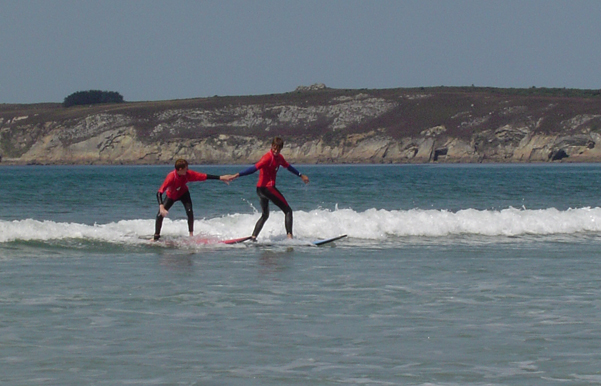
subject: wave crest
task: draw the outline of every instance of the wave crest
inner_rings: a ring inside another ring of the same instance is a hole
[[[297,237],[311,239],[333,237],[343,233],[355,239],[380,240],[396,237],[442,237],[454,235],[503,236],[570,234],[601,231],[601,207],[570,209],[563,211],[552,208],[534,210],[511,208],[500,210],[485,210],[467,209],[454,212],[445,210],[394,210],[372,209],[360,212],[351,209],[294,211],[294,230]],[[44,220],[25,219],[10,221],[0,220],[0,242],[25,241],[41,241],[59,239],[87,239],[118,243],[138,243],[152,235],[154,228],[154,219],[124,220],[112,223],[91,225],[75,223],[63,223]],[[255,214],[233,214],[210,219],[196,219],[195,224],[195,234],[225,239],[240,237],[250,234],[259,215]],[[281,212],[273,211],[259,238],[270,239],[279,238],[284,235],[284,218]],[[184,219],[166,219],[163,226],[163,234],[167,236],[187,236],[187,225]]]

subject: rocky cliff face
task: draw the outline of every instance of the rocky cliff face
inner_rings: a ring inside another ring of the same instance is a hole
[[[171,163],[178,158],[185,158],[194,164],[245,164],[254,162],[268,149],[272,137],[279,134],[286,142],[284,153],[287,159],[296,163],[406,163],[455,162],[601,162],[601,96],[564,96],[520,95],[514,90],[458,88],[363,90],[334,90],[323,87],[307,87],[286,94],[242,97],[223,97],[157,102],[144,102],[64,108],[59,105],[0,105],[0,149],[3,164],[148,164]]]

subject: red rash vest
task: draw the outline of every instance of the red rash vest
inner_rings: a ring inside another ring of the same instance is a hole
[[[175,201],[188,191],[187,183],[190,182],[200,181],[204,181],[208,178],[206,174],[188,170],[186,174],[182,176],[178,175],[176,169],[168,174],[165,180],[161,186],[158,191],[161,195],[165,192],[168,197]]]
[[[260,172],[258,183],[257,182],[257,187],[270,187],[275,186],[276,181],[276,177],[279,166],[284,166],[282,167],[288,168],[290,165],[284,158],[281,154],[275,155],[270,150],[254,165]]]

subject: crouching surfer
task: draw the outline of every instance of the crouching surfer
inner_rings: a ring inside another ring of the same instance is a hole
[[[159,207],[155,223],[155,232],[153,238],[154,241],[159,240],[164,217],[168,216],[168,211],[176,201],[181,201],[185,209],[188,225],[189,235],[193,237],[194,227],[194,217],[191,196],[187,184],[188,182],[203,181],[210,179],[223,181],[228,184],[235,177],[232,175],[225,175],[219,176],[197,172],[188,169],[188,163],[185,159],[180,159],[175,162],[175,169],[167,175],[156,195]],[[165,193],[165,198],[162,197]]]

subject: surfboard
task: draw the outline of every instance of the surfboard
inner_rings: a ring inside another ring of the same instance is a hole
[[[196,244],[200,245],[217,244],[234,244],[241,243],[251,238],[251,235],[246,237],[238,238],[234,239],[222,240],[211,238],[193,237],[186,239],[185,244]]]
[[[334,237],[330,238],[311,241],[312,240],[292,239],[286,239],[277,241],[271,240],[260,240],[255,243],[248,243],[254,246],[260,247],[283,246],[281,247],[308,246],[320,246],[334,242],[343,238],[347,237],[347,235],[341,235]],[[244,241],[250,239],[250,237],[241,239]]]
[[[237,244],[249,240],[252,236],[247,236],[245,237],[225,240],[221,240],[212,238],[192,237],[179,238],[174,240],[170,239],[161,239],[157,242],[162,242],[166,245],[170,246],[185,245],[200,245],[223,244]]]
[[[220,241],[221,243],[228,244],[234,244],[241,243],[248,240],[252,238],[252,236],[247,236],[245,237],[234,239]]]
[[[338,240],[348,236],[346,235],[342,235],[331,238],[313,241],[312,242],[314,245],[319,246],[330,243],[337,240]]]

